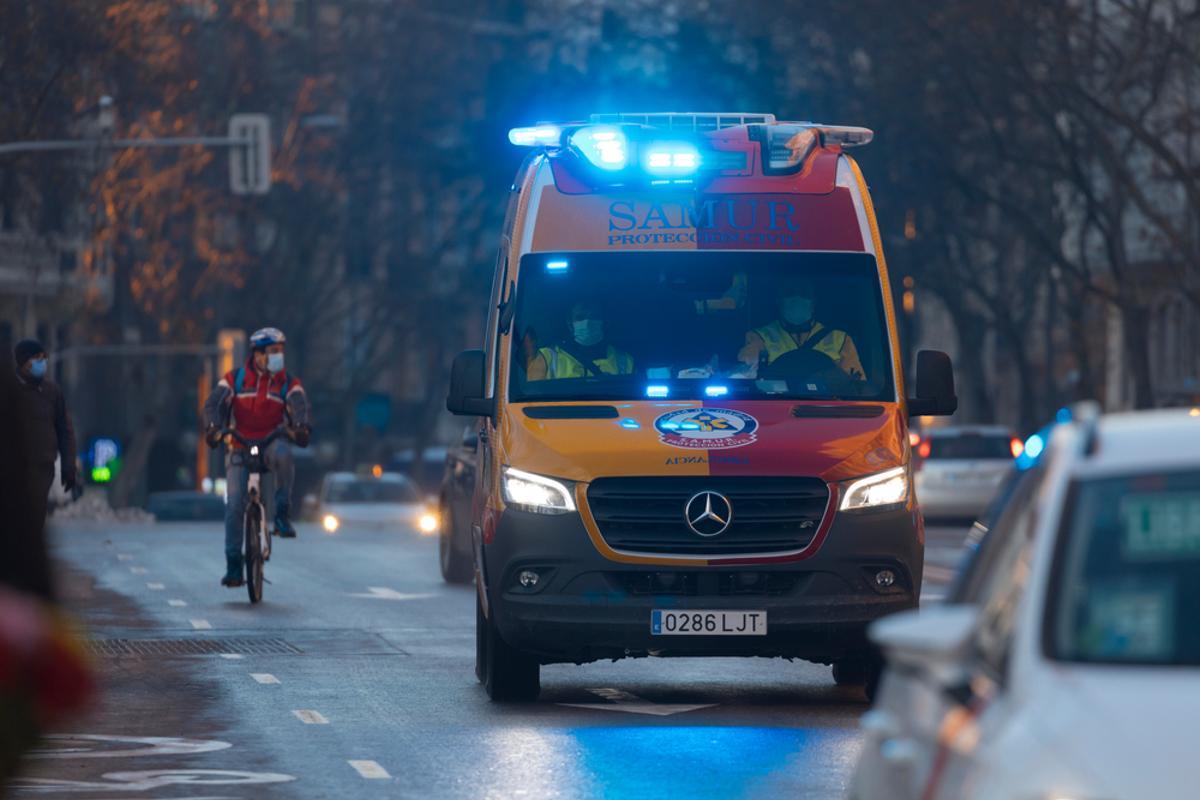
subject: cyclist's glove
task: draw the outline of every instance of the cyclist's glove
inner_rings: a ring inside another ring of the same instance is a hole
[[[300,447],[307,447],[310,441],[311,429],[309,426],[299,426],[291,430],[291,437],[296,444]]]
[[[204,437],[206,444],[213,449],[217,448],[221,442],[220,430],[216,425],[211,425],[206,429]]]

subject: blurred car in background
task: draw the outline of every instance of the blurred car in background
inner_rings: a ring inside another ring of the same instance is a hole
[[[326,475],[318,494],[314,514],[326,532],[334,533],[346,525],[382,527],[399,526],[412,527],[427,535],[436,533],[439,523],[437,514],[426,502],[414,482],[406,476],[395,473],[380,472],[376,474],[360,475],[349,472],[334,472]]]
[[[400,473],[415,482],[423,495],[433,497],[437,494],[449,448],[439,445],[423,448],[419,454],[414,449],[409,448],[395,452],[390,460],[382,465],[387,472]]]
[[[225,516],[225,503],[223,495],[196,491],[182,490],[174,491],[155,492],[148,495],[146,508],[159,522],[170,521],[222,521]]]
[[[475,483],[478,434],[474,426],[465,428],[459,446],[447,449],[439,499],[441,526],[439,546],[439,561],[443,578],[450,583],[467,583],[473,578],[473,561],[471,532],[472,516],[472,503]]]
[[[1048,456],[1020,479],[1006,510],[978,551],[976,569],[962,588],[962,603],[893,616],[876,624],[870,635],[889,657],[877,707],[863,718],[866,740],[849,795],[856,800],[879,798],[1102,798],[1106,800],[1192,796],[1193,768],[1174,748],[1189,737],[1200,705],[1200,629],[1192,622],[1200,611],[1200,583],[1193,578],[1200,565],[1200,409],[1085,417],[1052,433]]]
[[[916,496],[927,519],[948,518],[974,519],[984,512],[1011,468],[1014,460],[1023,451],[1023,444],[1006,428],[998,426],[948,426],[923,431],[915,448],[917,457],[914,461]]]

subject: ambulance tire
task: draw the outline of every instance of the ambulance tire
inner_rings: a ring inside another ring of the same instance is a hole
[[[536,700],[540,692],[540,664],[534,659],[514,649],[502,639],[491,620],[485,618],[477,592],[476,663],[476,673],[492,702],[531,702]]]
[[[442,514],[443,525],[439,538],[439,564],[444,581],[453,584],[465,584],[471,582],[473,575],[473,565],[469,557],[465,557],[456,549],[454,541],[456,520],[448,506],[444,506]]]
[[[868,701],[873,701],[879,685],[882,673],[883,663],[877,656],[869,655],[849,658],[834,662],[832,666],[832,674],[835,682],[838,686],[863,687]]]

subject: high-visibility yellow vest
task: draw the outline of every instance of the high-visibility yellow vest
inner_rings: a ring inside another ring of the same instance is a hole
[[[797,340],[778,320],[753,331],[764,341],[769,364],[783,355],[800,348],[803,342]],[[847,335],[841,330],[832,330],[811,349],[829,356],[836,364],[840,364],[841,356]],[[820,337],[824,328],[820,323],[815,323],[809,337]]]
[[[542,348],[538,351],[547,364],[546,379],[559,379],[584,377],[589,373],[577,358],[562,348],[557,346]],[[593,360],[593,373],[598,372],[611,375],[633,374],[633,358],[608,344],[605,357]]]

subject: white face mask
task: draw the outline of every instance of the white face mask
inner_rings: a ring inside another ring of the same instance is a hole
[[[812,320],[813,308],[813,300],[804,297],[795,296],[783,298],[782,314],[785,321],[792,325],[802,325]]]
[[[591,346],[600,342],[604,337],[604,324],[602,320],[579,320],[573,322],[574,337],[576,342],[583,346]]]
[[[273,373],[277,373],[283,370],[284,366],[284,353],[269,353],[267,356],[267,367],[269,372]]]

